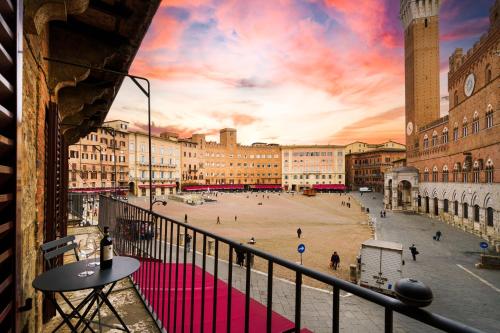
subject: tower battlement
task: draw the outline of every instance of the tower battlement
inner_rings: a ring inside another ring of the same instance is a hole
[[[404,29],[408,28],[408,27],[413,20],[421,18],[426,18],[439,15],[439,11],[441,0],[401,0],[400,5],[400,18],[402,22]]]

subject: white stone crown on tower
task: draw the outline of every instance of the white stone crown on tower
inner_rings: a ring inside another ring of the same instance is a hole
[[[439,15],[439,11],[441,0],[400,0],[400,18],[402,23],[405,30],[414,19],[431,17]]]

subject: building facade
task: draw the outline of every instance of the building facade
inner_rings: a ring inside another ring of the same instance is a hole
[[[118,120],[116,121],[103,122],[103,125],[79,140],[77,143],[69,146],[68,167],[68,184],[69,190],[74,192],[115,193],[125,193],[128,187],[129,163],[128,147],[129,143],[128,122]]]
[[[199,144],[190,140],[183,139],[179,140],[181,157],[181,181],[183,185],[195,185],[204,184],[204,179],[202,171],[203,165],[203,152]]]
[[[368,187],[377,192],[383,192],[384,186],[384,176],[392,167],[392,163],[397,160],[404,158],[406,154],[406,150],[403,145],[397,143],[387,142],[379,145],[370,145],[370,147],[363,146],[362,151],[354,152],[347,154],[345,158],[346,172],[346,184],[349,189],[353,190],[357,190],[361,187]]]
[[[345,171],[344,146],[324,145],[306,145],[304,146],[281,146],[282,172],[282,182],[284,190],[301,191],[307,188],[312,188],[338,190],[343,190],[345,186],[332,186],[335,185],[345,185]],[[330,185],[328,186],[317,186],[319,185]]]
[[[153,188],[153,196],[167,195],[176,193],[180,187],[181,164],[180,157],[180,144],[176,136],[171,133],[164,133],[159,136],[152,136],[151,141],[151,157]],[[150,196],[149,183],[149,165],[150,159],[148,134],[139,132],[131,132],[129,142],[130,169],[129,178],[129,191],[137,196]]]
[[[280,148],[277,144],[255,143],[249,146],[241,145],[237,143],[237,133],[236,129],[227,128],[220,130],[220,142],[207,142],[204,134],[194,134],[188,141],[196,144],[196,150],[191,150],[192,153],[197,152],[197,160],[192,155],[191,166],[198,164],[197,176],[199,182],[208,185],[226,184],[233,185],[243,185],[270,184],[281,186],[281,155]],[[189,163],[186,163],[187,170],[183,170],[183,172],[189,173]]]
[[[443,117],[439,117],[439,86],[434,84],[439,74],[439,50],[438,23],[439,1],[417,1],[403,0],[401,4],[401,16],[405,30],[406,122],[406,137],[408,149],[406,167],[396,169],[385,178],[385,204],[390,209],[410,209],[441,219],[492,240],[500,239],[500,190],[498,182],[499,175],[494,166],[500,165],[500,131],[498,124],[500,69],[498,51],[500,47],[500,2],[496,0],[490,11],[490,25],[488,31],[464,54],[462,49],[456,49],[449,59],[448,87],[449,101],[449,113]]]
[[[358,153],[371,151],[377,149],[385,148],[396,149],[406,149],[406,145],[390,140],[380,144],[372,144],[358,141],[345,145],[345,155],[353,153]]]

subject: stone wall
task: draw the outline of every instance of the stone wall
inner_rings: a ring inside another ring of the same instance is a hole
[[[23,110],[22,129],[23,135],[21,143],[23,152],[23,162],[21,178],[22,198],[21,223],[20,229],[21,237],[21,253],[19,257],[21,269],[20,283],[21,300],[24,304],[26,298],[33,298],[34,309],[21,315],[19,328],[24,332],[37,332],[41,330],[42,324],[42,301],[41,294],[35,292],[31,285],[32,281],[42,270],[42,262],[38,250],[39,245],[43,242],[44,221],[45,185],[45,125],[46,109],[50,98],[47,83],[48,64],[41,59],[48,54],[48,40],[47,31],[45,30],[38,35],[25,34],[23,42]]]

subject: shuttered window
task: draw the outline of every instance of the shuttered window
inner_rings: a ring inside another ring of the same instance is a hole
[[[15,287],[16,275],[16,195],[16,132],[17,90],[17,58],[16,45],[17,40],[16,1],[0,0],[0,332],[14,332],[15,325],[16,295]]]

